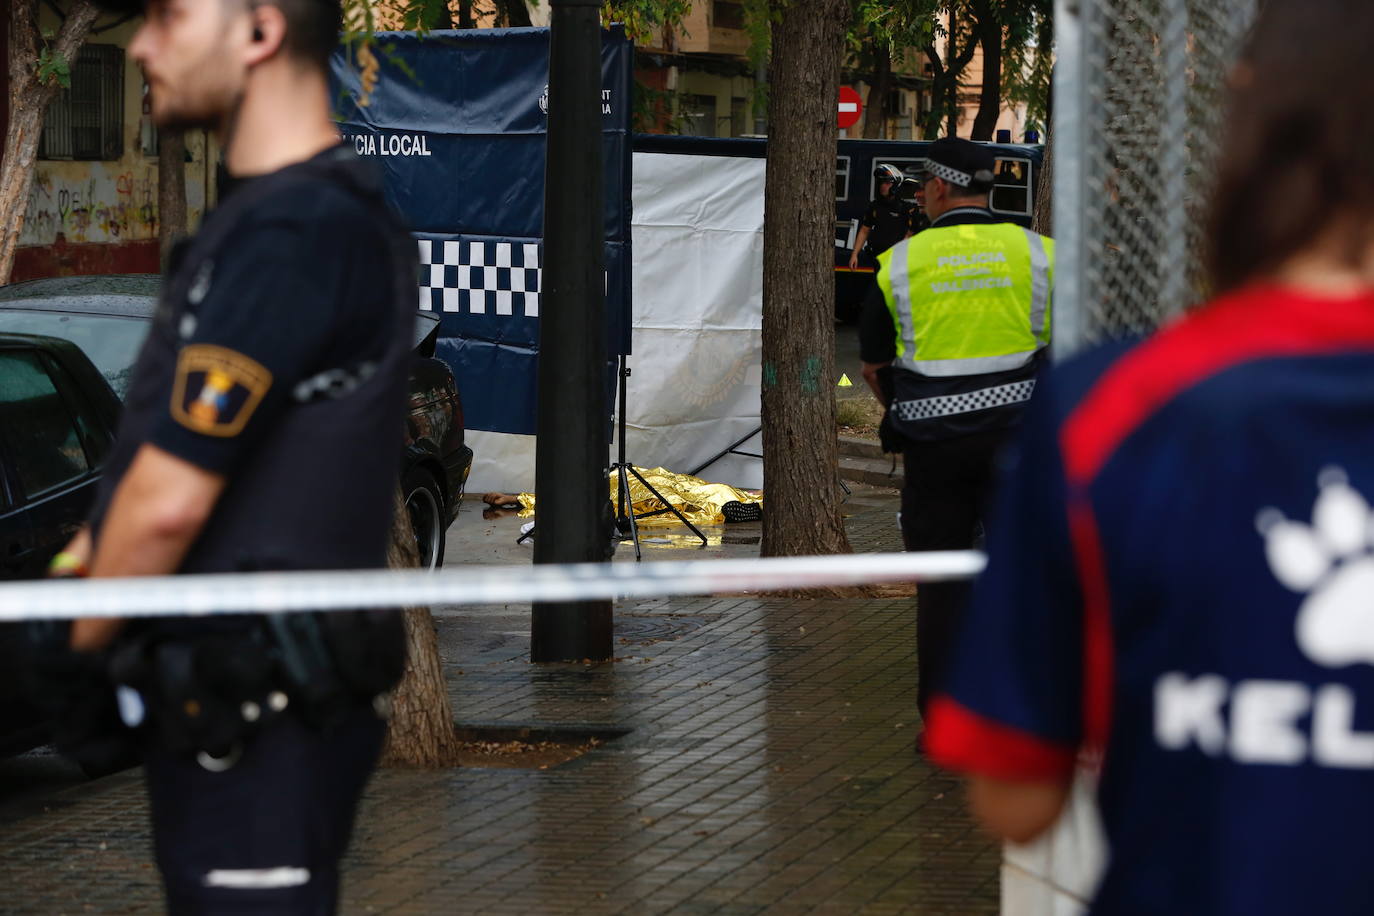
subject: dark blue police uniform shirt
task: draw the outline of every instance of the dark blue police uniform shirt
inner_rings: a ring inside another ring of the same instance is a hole
[[[1099,801],[1111,852],[1093,914],[1349,914],[1374,912],[1374,515],[1374,294],[1326,300],[1271,286],[1232,293],[1143,343],[1089,353],[1043,376],[1013,449],[990,531],[988,571],[979,579],[944,693],[934,703],[925,741],[932,760],[951,768],[1013,781],[1067,781],[1078,760],[1100,763]]]
[[[392,278],[385,232],[364,202],[314,165],[337,152],[333,147],[308,162],[286,167],[281,174],[300,172],[298,179],[242,216],[231,239],[216,251],[202,301],[196,303],[194,328],[185,342],[173,377],[161,383],[173,392],[164,414],[153,422],[147,441],[207,470],[229,473],[291,404],[293,388],[306,378],[329,367],[347,367],[380,355],[389,337],[392,319],[383,304],[390,300]],[[229,194],[245,193],[258,178],[236,179]],[[371,168],[350,161],[339,168]]]

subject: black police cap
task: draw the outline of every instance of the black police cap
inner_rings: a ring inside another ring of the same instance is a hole
[[[963,188],[976,192],[990,189],[994,182],[995,158],[991,150],[984,146],[958,137],[946,137],[934,141],[926,150],[926,177],[937,177]]]

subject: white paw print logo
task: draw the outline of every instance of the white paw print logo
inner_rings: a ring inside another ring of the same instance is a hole
[[[1279,510],[1267,507],[1257,515],[1257,524],[1264,537],[1268,563],[1279,582],[1292,591],[1308,593],[1297,615],[1296,636],[1299,647],[1313,661],[1332,668],[1361,662],[1374,664],[1374,515],[1366,498],[1351,486],[1343,469],[1327,468],[1317,477],[1320,489],[1313,508],[1311,525],[1285,518]]]

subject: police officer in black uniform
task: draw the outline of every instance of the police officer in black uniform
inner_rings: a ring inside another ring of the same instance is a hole
[[[904,178],[900,169],[891,164],[879,164],[874,170],[877,194],[862,217],[849,263],[851,270],[861,266],[876,270],[878,256],[900,241],[922,230],[929,224],[920,208],[900,196],[900,189],[914,185],[916,181]]]
[[[150,334],[137,363],[118,436],[89,525],[59,557],[58,572],[93,577],[384,566],[397,474],[414,315],[415,243],[385,206],[376,176],[342,143],[330,113],[327,65],[341,27],[339,0],[148,0],[145,19],[128,50],[149,79],[155,121],[163,125],[217,129],[233,184],[170,266]],[[68,644],[81,657],[99,660],[116,689],[119,715],[143,743],[157,857],[171,913],[333,913],[337,903],[338,870],[359,796],[381,750],[386,693],[402,672],[404,639],[397,611],[247,616],[131,622],[87,619],[73,623]]]

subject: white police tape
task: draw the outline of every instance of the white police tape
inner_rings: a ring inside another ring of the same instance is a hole
[[[983,569],[986,558],[976,551],[926,552],[642,563],[580,564],[458,567],[434,572],[396,570],[248,573],[84,580],[64,579],[0,584],[0,622],[87,617],[163,617],[442,605],[517,604],[605,600],[864,585],[888,582],[935,581],[970,578]]]

